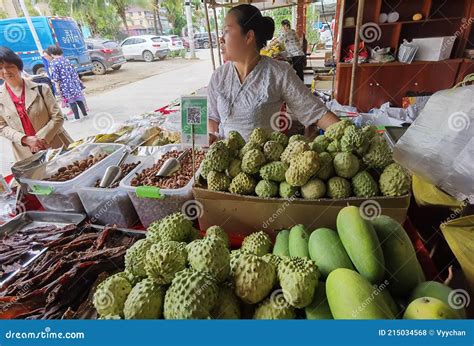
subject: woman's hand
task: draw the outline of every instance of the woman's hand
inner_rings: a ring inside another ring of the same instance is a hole
[[[47,149],[50,146],[44,140],[39,138],[35,136],[24,136],[21,141],[24,146],[28,146],[32,153],[35,153],[39,151]]]

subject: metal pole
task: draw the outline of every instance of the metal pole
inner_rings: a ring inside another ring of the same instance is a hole
[[[185,10],[187,23],[190,52],[190,58],[192,59],[196,59],[195,47],[194,42],[194,33],[193,29],[192,18],[191,5],[189,0],[188,0],[186,1],[185,2]]]
[[[22,10],[25,16],[28,25],[31,32],[37,48],[40,55],[41,56],[43,52],[43,48],[42,46],[39,38],[32,22],[27,8],[24,2],[24,0],[19,0],[19,3]]]
[[[354,107],[354,94],[356,74],[356,70],[358,63],[358,57],[359,49],[360,37],[359,33],[363,18],[363,14],[365,2],[365,0],[359,0],[356,27],[355,29],[354,56],[352,64],[351,79],[350,91],[349,100],[349,105]]]
[[[214,71],[216,68],[213,47],[211,33],[210,22],[209,17],[207,4],[207,0],[205,0],[204,3],[205,14],[207,27],[208,34],[209,40],[209,44],[213,69]]]
[[[216,9],[217,8],[213,7],[213,12],[215,24],[215,28],[217,40],[217,45],[218,53],[219,65],[222,66],[222,61],[220,47],[219,31],[218,24]]]

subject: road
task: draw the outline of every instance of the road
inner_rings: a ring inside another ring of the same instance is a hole
[[[74,123],[65,122],[64,127],[75,140],[102,132],[116,124],[121,123],[133,116],[152,111],[162,106],[169,104],[172,100],[206,86],[212,74],[211,56],[207,50],[199,50],[197,55],[199,60],[172,59],[150,63],[138,62],[130,62],[124,65],[121,70],[102,76],[85,76],[84,81],[86,88],[86,96],[90,112],[89,118]],[[0,137],[0,174],[6,175],[10,173],[10,168],[14,160],[10,143]]]

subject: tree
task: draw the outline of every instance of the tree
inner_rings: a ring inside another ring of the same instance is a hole
[[[161,6],[166,9],[167,15],[168,20],[172,26],[172,32],[179,35],[186,24],[186,20],[184,14],[184,1],[168,0],[162,0]]]
[[[54,16],[70,16],[70,6],[68,5],[68,1],[64,0],[48,0],[48,5],[52,12]]]

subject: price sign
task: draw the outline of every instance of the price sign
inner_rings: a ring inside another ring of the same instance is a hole
[[[193,144],[199,146],[208,146],[208,142],[209,136],[208,137],[207,110],[207,96],[183,96],[181,99],[181,140],[182,144]]]

